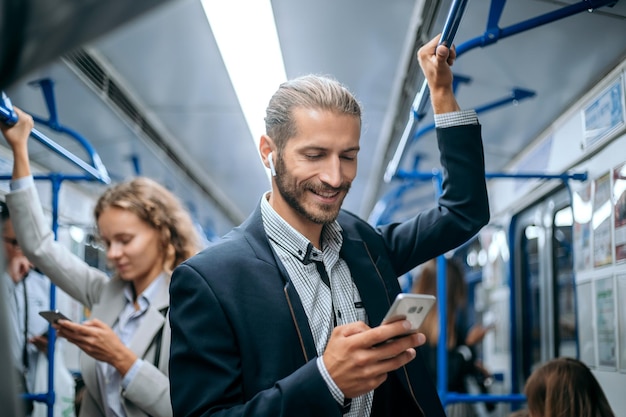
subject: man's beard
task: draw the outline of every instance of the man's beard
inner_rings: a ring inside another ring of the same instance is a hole
[[[347,182],[336,188],[327,185],[323,183],[316,184],[311,180],[306,181],[298,186],[292,176],[288,174],[282,159],[280,159],[277,164],[276,168],[277,174],[275,178],[278,191],[287,204],[306,219],[317,224],[327,224],[335,221],[338,215],[344,199],[352,184]],[[331,192],[345,192],[337,204],[314,204],[318,208],[317,212],[308,211],[301,202],[309,190],[316,193]]]

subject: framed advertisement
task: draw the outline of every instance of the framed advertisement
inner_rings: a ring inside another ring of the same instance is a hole
[[[626,302],[617,302],[618,310],[617,322],[619,331],[618,339],[619,359],[619,368],[621,372],[626,372]],[[626,275],[619,275],[617,278],[617,300],[626,300]]]
[[[583,111],[583,121],[584,143],[586,149],[600,142],[622,127],[625,122],[625,114],[624,95],[621,77],[618,77],[587,106]]]
[[[594,317],[592,292],[592,282],[588,281],[583,283],[578,284],[576,289],[577,311],[578,335],[578,342],[580,354],[580,360],[591,367],[596,367],[595,340],[594,324],[593,317]]]
[[[575,261],[575,270],[580,271],[592,269],[591,227],[592,209],[592,183],[586,183],[581,187],[572,191],[572,195],[573,231]]]
[[[617,369],[617,349],[616,326],[616,313],[615,292],[613,276],[595,280],[595,301],[596,323],[596,331],[598,351],[598,366],[602,368],[613,369]]]
[[[615,258],[616,262],[622,262],[626,261],[626,164],[622,164],[613,169],[613,192],[612,192],[614,208],[613,210],[614,214],[614,229],[615,251]]]
[[[611,218],[612,206],[611,191],[610,182],[611,177],[608,173],[594,181],[593,204],[592,224],[593,236],[593,255],[594,267],[599,267],[611,264],[613,260],[613,247],[611,234],[612,216]]]

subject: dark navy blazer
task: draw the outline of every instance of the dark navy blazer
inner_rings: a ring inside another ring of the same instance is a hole
[[[265,233],[259,205],[252,215],[240,226],[174,270],[170,288],[171,297],[170,318],[172,333],[170,367],[171,397],[175,416],[213,416],[324,417],[341,416],[341,409],[330,393],[315,363],[316,353],[315,345],[301,301],[283,266],[273,251]],[[427,260],[454,248],[471,238],[488,222],[489,212],[484,173],[484,160],[479,125],[436,129],[444,172],[444,188],[438,207],[419,214],[406,222],[387,225],[376,229],[352,214],[342,211],[338,218],[345,237],[340,256],[346,261],[360,294],[372,328],[378,325],[400,289],[397,278]],[[436,390],[420,354],[410,363],[389,374],[387,379],[375,392],[372,416],[412,416],[445,417]]]

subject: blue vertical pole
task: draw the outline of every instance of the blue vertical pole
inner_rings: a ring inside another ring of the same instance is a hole
[[[447,357],[447,296],[447,272],[445,256],[441,255],[437,259],[437,292],[438,304],[439,326],[439,333],[437,349],[437,382],[440,398],[444,407],[447,405],[448,398]],[[439,171],[434,174],[433,178],[436,188],[436,195],[438,199],[442,193],[442,184],[443,180],[442,173]]]

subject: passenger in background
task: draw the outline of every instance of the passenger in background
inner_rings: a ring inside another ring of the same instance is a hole
[[[7,205],[0,201],[0,218],[2,222],[2,236],[4,241],[7,266],[4,283],[7,287],[6,299],[10,320],[10,339],[19,383],[19,393],[42,394],[48,391],[48,322],[37,313],[43,310],[48,310],[50,305],[50,280],[37,271],[22,252],[15,233]],[[64,341],[58,340],[55,347],[55,363],[54,370],[55,392],[54,417],[71,417],[75,415],[72,403],[74,396],[74,379],[64,363]],[[26,414],[38,417],[47,415],[48,407],[46,403],[29,400],[24,401]],[[61,292],[57,291],[57,300]]]
[[[480,325],[474,325],[468,330],[466,323],[467,291],[467,285],[462,267],[457,261],[451,258],[446,260],[446,298],[445,302],[447,330],[446,340],[447,358],[447,390],[451,392],[468,393],[467,378],[473,378],[480,385],[489,375],[482,365],[475,357],[475,346],[482,341],[488,329]],[[433,378],[437,383],[437,348],[440,334],[438,306],[438,300],[425,319],[419,331],[426,335],[426,343],[420,347],[420,351]],[[437,259],[432,259],[422,265],[420,275],[413,283],[412,293],[437,295]],[[470,403],[455,403],[448,406],[446,410],[448,416],[470,417],[476,415],[474,405]],[[488,410],[493,408],[493,404],[487,404]]]
[[[13,368],[17,373],[17,379],[20,383],[19,393],[35,393],[34,387],[37,373],[38,355],[38,349],[32,340],[48,331],[48,322],[39,315],[39,311],[49,309],[49,291],[50,285],[48,279],[33,269],[33,265],[26,257],[22,251],[14,231],[8,208],[4,202],[0,202],[0,220],[2,224],[2,237],[4,244],[4,252],[6,267],[4,274],[4,284],[7,289],[4,300],[9,316],[10,338],[13,363]],[[33,402],[25,399],[24,407],[27,416],[33,412]]]
[[[616,417],[599,383],[589,368],[582,362],[574,358],[562,357],[548,361],[532,372],[525,385],[524,391],[527,398],[529,417]]]
[[[171,285],[172,306],[171,310],[172,338],[170,373],[173,407],[175,416],[274,416],[323,417],[344,416],[444,417],[444,412],[423,361],[414,348],[424,343],[424,335],[415,333],[392,340],[388,339],[406,333],[407,320],[379,325],[394,298],[400,291],[398,277],[426,260],[462,244],[488,222],[489,215],[480,127],[474,111],[461,111],[453,94],[451,64],[455,57],[454,49],[438,46],[438,37],[421,47],[418,56],[430,88],[445,179],[440,205],[404,222],[375,228],[340,208],[356,174],[361,128],[361,108],[352,94],[336,80],[310,74],[282,84],[270,100],[265,121],[267,133],[261,137],[259,150],[265,165],[272,173],[272,190],[263,195],[254,213],[239,227],[175,269]]]
[[[164,417],[172,415],[169,391],[168,371],[170,332],[168,319],[170,274],[174,267],[198,251],[199,238],[189,215],[174,196],[155,181],[145,178],[137,178],[111,187],[98,199],[94,212],[99,234],[106,249],[107,258],[116,272],[111,279],[104,271],[92,267],[55,240],[45,218],[30,170],[27,141],[34,122],[29,115],[16,108],[20,121],[13,127],[2,126],[2,130],[14,154],[12,190],[7,196],[7,203],[12,213],[16,236],[28,258],[59,287],[91,310],[91,319],[81,324],[61,319],[55,326],[59,335],[77,345],[85,354],[81,356],[81,370],[86,388],[80,408],[80,416]]]

